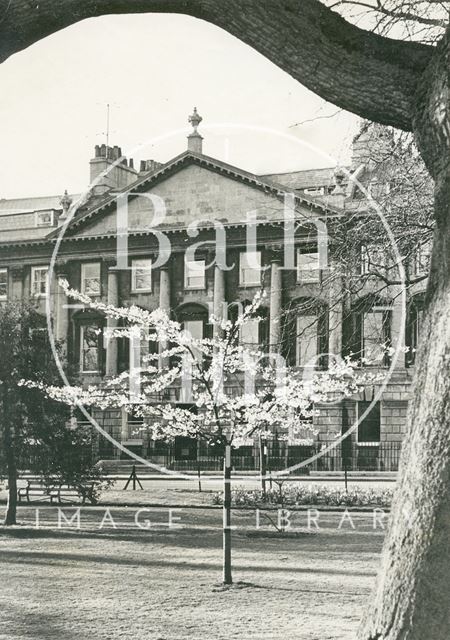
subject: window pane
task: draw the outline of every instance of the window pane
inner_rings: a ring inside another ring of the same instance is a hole
[[[363,347],[364,357],[372,363],[380,363],[384,358],[385,352],[384,345],[386,338],[384,328],[384,316],[383,311],[372,311],[364,314],[363,327]]]
[[[152,282],[151,277],[151,273],[146,271],[138,270],[135,276],[135,283],[134,290],[145,290],[150,291]]]
[[[380,441],[380,403],[376,401],[370,411],[364,419],[359,421],[358,428],[358,442],[360,443],[369,442],[376,443]],[[371,403],[366,401],[360,401],[358,404],[358,418],[360,419]]]
[[[251,318],[245,322],[240,329],[240,342],[247,347],[252,348],[259,345],[259,327],[260,321],[256,318]]]
[[[431,255],[431,248],[430,243],[424,243],[417,248],[416,254],[415,265],[415,269],[416,275],[424,275],[429,272]]]
[[[203,334],[204,324],[202,320],[186,320],[183,324],[185,331],[190,334],[191,337],[196,340],[203,340]],[[192,350],[194,355],[195,360],[198,362],[201,356],[201,352],[194,347]]]
[[[90,264],[82,264],[82,292],[88,295],[95,296],[100,296],[100,263],[92,263]]]
[[[297,366],[317,366],[316,357],[318,354],[318,332],[317,317],[309,315],[297,316]]]
[[[0,269],[0,298],[6,298],[7,296],[7,269]]]
[[[319,260],[319,256],[318,252],[303,252],[298,249],[297,256],[297,268],[298,280],[302,282],[318,282],[320,278]]]
[[[151,259],[132,260],[132,289],[135,291],[151,291],[152,285],[152,263]]]
[[[94,327],[81,327],[81,356],[82,372],[95,372],[99,371],[99,339],[98,328]]]
[[[420,294],[413,297],[407,311],[405,338],[406,346],[410,349],[406,354],[406,360],[408,366],[414,364],[417,350],[420,342],[422,325],[424,317],[424,300],[423,295]]]
[[[203,339],[203,320],[186,320],[184,323],[184,329],[190,334],[192,338],[197,339]]]
[[[205,260],[197,260],[195,261],[185,261],[185,288],[194,288],[201,289],[205,288]]]
[[[385,248],[376,244],[361,245],[361,274],[366,274],[372,271],[384,272],[386,268],[388,255]]]
[[[44,212],[38,212],[36,215],[36,226],[40,227],[51,226],[53,225],[53,212],[51,211],[46,211]]]
[[[367,274],[369,271],[369,254],[368,249],[366,245],[362,245],[360,249],[360,271],[361,275]]]
[[[94,263],[90,264],[84,264],[83,267],[84,277],[87,278],[95,278],[99,277],[100,273],[100,264],[98,263]]]
[[[200,276],[189,276],[187,286],[190,288],[204,288],[205,282],[204,276],[202,275]]]
[[[32,293],[35,295],[46,295],[47,291],[47,284],[48,268],[46,267],[39,268],[32,268]]]
[[[261,252],[258,251],[254,252],[242,252],[240,255],[240,284],[247,285],[259,285],[261,281]]]

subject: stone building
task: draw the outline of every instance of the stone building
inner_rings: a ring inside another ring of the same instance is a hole
[[[281,354],[294,366],[322,366],[326,354],[344,355],[350,351],[369,360],[371,366],[391,372],[380,397],[352,435],[350,447],[323,459],[320,468],[339,469],[345,463],[352,467],[395,470],[403,434],[414,362],[412,355],[418,339],[420,306],[409,307],[405,320],[397,286],[385,286],[382,297],[375,294],[369,281],[350,302],[342,293],[342,280],[334,238],[329,236],[325,263],[321,251],[320,223],[367,211],[366,200],[347,176],[354,175],[365,185],[372,181],[375,170],[366,154],[368,139],[363,136],[354,144],[352,165],[345,172],[330,168],[258,176],[203,154],[203,138],[197,128],[202,118],[194,111],[187,149],[167,162],[141,161],[139,169],[115,147],[97,146],[90,162],[90,191],[86,194],[0,200],[0,300],[34,299],[44,316],[48,304],[55,337],[64,342],[69,362],[77,368],[86,384],[128,368],[127,344],[111,340],[106,350],[101,333],[107,321],[99,314],[72,306],[56,283],[56,277],[65,276],[73,287],[114,305],[136,304],[146,309],[164,308],[196,337],[208,336],[210,313],[220,314],[227,304],[249,301],[262,286],[267,292],[259,321],[247,329],[241,340]],[[365,412],[378,390],[374,387],[343,403],[322,408],[314,420],[318,430],[316,448],[330,442]],[[133,417],[112,410],[96,416],[102,428],[135,452],[159,461],[154,445],[139,433],[137,438]],[[395,342],[405,321],[408,353],[401,352],[394,366],[379,349],[380,343]],[[214,265],[217,220],[223,227],[226,239],[227,270]],[[286,261],[286,211],[294,211],[295,229],[292,251],[294,262]],[[277,455],[292,463],[301,453],[295,442],[277,443]],[[363,245],[354,257],[352,279],[363,275],[367,265]],[[126,203],[128,236],[127,254],[122,253],[123,212],[118,216],[118,199]],[[170,258],[159,267],[160,244],[155,227],[170,241]],[[118,455],[112,444],[100,436],[98,456],[109,459]],[[193,260],[186,260],[186,250],[194,243],[200,243]],[[413,291],[418,300],[426,284],[423,280]],[[75,216],[66,222],[72,204],[77,204]],[[48,277],[52,256],[54,260],[54,277]],[[248,244],[254,230],[257,245]],[[179,401],[175,390],[169,400]],[[417,269],[425,268],[418,258]]]

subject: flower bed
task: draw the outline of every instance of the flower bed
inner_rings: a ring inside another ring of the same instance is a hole
[[[277,506],[291,506],[312,505],[366,507],[390,507],[393,493],[393,489],[384,489],[356,486],[351,487],[346,492],[344,487],[332,487],[324,485],[289,483],[280,486],[274,485],[271,489],[267,488],[265,498],[261,489],[251,490],[243,488],[237,488],[232,491],[232,505],[254,507],[272,505]],[[213,495],[213,504],[222,504],[222,493],[218,492]]]

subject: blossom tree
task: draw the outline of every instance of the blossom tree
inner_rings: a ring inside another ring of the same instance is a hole
[[[122,408],[144,419],[152,438],[169,440],[179,436],[190,436],[223,445],[224,456],[223,583],[232,584],[231,557],[231,448],[250,438],[265,435],[276,427],[301,441],[310,442],[315,432],[309,420],[315,411],[314,404],[337,401],[354,394],[378,380],[377,374],[361,371],[351,359],[330,363],[326,370],[316,371],[305,379],[303,372],[287,366],[281,356],[261,354],[240,344],[239,336],[243,325],[255,316],[264,296],[262,291],[233,321],[210,318],[217,328],[215,338],[196,339],[161,309],[149,311],[136,307],[114,307],[92,299],[70,287],[63,279],[60,283],[68,296],[120,322],[122,326],[107,329],[106,339],[128,339],[134,359],[130,369],[100,385],[59,387],[27,382],[28,386],[38,386],[51,398],[70,405],[101,408]],[[178,387],[183,405],[161,400],[162,392],[171,387]],[[159,353],[150,353],[136,359],[142,339],[159,344]]]

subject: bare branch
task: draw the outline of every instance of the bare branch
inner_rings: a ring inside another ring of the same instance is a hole
[[[384,15],[395,19],[396,20],[404,20],[441,28],[445,28],[447,23],[445,19],[429,17],[429,16],[411,12],[400,9],[398,10],[390,9],[383,4],[380,0],[376,0],[376,5],[365,2],[362,0],[339,0],[328,7],[332,9],[344,5],[349,5],[358,6],[369,10],[378,12]],[[430,4],[434,1],[433,0],[429,0]]]

